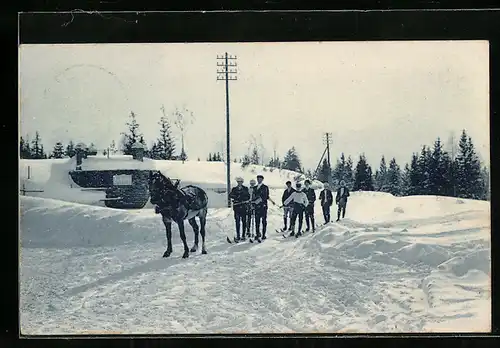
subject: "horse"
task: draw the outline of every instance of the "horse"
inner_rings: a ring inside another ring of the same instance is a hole
[[[199,233],[201,233],[202,241],[202,254],[207,254],[205,246],[205,230],[207,213],[208,199],[206,192],[199,187],[190,185],[180,188],[179,187],[180,180],[173,181],[159,172],[150,171],[149,176],[149,187],[151,203],[155,205],[155,212],[162,215],[162,220],[166,228],[167,248],[162,257],[169,257],[172,252],[172,221],[177,223],[184,248],[183,258],[189,258],[189,252],[194,252],[198,251]],[[186,218],[192,227],[195,235],[193,248],[189,249],[186,240],[184,225]],[[196,217],[199,217],[201,229],[197,224]]]

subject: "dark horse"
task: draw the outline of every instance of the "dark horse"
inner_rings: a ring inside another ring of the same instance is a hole
[[[180,236],[184,246],[184,251],[183,258],[189,258],[189,251],[194,252],[198,251],[199,234],[201,231],[202,242],[202,254],[207,254],[205,247],[205,229],[207,212],[208,198],[205,191],[198,187],[190,185],[178,189],[179,181],[174,182],[159,172],[150,171],[149,182],[149,187],[151,198],[151,203],[157,206],[155,208],[156,213],[160,213],[166,229],[166,236],[168,245],[163,257],[169,257],[172,252],[172,221],[176,222],[179,228]],[[186,240],[184,225],[186,218],[192,227],[195,235],[194,246],[189,250]],[[201,230],[197,224],[196,217],[200,219]]]

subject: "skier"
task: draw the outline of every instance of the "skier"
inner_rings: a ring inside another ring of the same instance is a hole
[[[315,230],[314,205],[316,200],[316,195],[314,189],[310,187],[311,183],[310,180],[305,180],[304,184],[305,188],[303,191],[306,195],[308,199],[309,202],[306,208],[305,212],[306,224],[307,226],[305,231],[308,232],[310,229],[312,224],[312,231],[314,234]]]
[[[302,235],[302,227],[304,215],[304,211],[308,205],[309,201],[306,194],[302,190],[302,186],[299,181],[296,185],[295,193],[294,191],[284,202],[282,207],[287,205],[293,202],[292,218],[291,216],[290,229],[291,231],[289,235],[294,237],[295,233],[295,223],[298,216],[299,219],[299,224],[298,228],[297,235],[298,236]]]
[[[282,230],[285,231],[287,230],[287,219],[290,219],[290,229],[288,230],[291,230],[291,218],[293,209],[293,205],[290,203],[287,205],[284,204],[285,200],[296,190],[292,187],[291,181],[287,181],[286,183],[286,187],[287,187],[284,191],[282,197],[282,205],[284,208],[284,212],[283,216],[284,226]]]
[[[246,222],[247,224],[247,205],[249,202],[250,196],[249,191],[247,187],[243,185],[243,178],[239,177],[236,178],[237,186],[232,189],[229,196],[232,199],[233,205],[234,216],[236,225],[236,241],[240,241],[240,225],[242,225],[242,233],[241,240],[245,240],[245,233],[247,230]]]
[[[254,199],[253,201],[255,210],[255,219],[256,237],[259,238],[266,239],[267,223],[267,215],[268,205],[267,201],[270,200],[274,204],[275,204],[273,200],[269,197],[269,189],[267,185],[263,184],[264,176],[259,174],[257,177],[257,184],[254,188],[254,193],[253,191]],[[262,220],[262,236],[260,231],[260,223]]]
[[[325,220],[325,224],[329,223],[330,221],[330,209],[333,203],[333,195],[328,182],[324,182],[324,188],[320,193],[319,199],[320,199],[322,209],[324,218]]]
[[[247,237],[251,237],[251,232],[252,224],[255,220],[255,208],[253,202],[254,190],[256,183],[255,179],[251,179],[249,183],[250,185],[249,187],[250,201],[247,205],[247,220],[246,224],[247,230],[246,229],[247,235]]]
[[[336,202],[338,206],[338,217],[336,221],[338,222],[340,220],[341,210],[342,212],[342,218],[344,218],[346,209],[347,201],[348,197],[350,196],[349,191],[344,180],[341,180],[340,185],[340,186],[337,191],[336,198]]]

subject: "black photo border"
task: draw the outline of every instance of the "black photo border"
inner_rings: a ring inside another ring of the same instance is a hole
[[[498,155],[494,126],[498,112],[500,45],[500,11],[496,9],[445,9],[441,1],[423,1],[425,9],[414,5],[399,9],[376,2],[370,8],[347,1],[339,1],[337,9],[323,10],[314,6],[313,2],[291,1],[288,6],[281,1],[269,0],[264,5],[242,8],[210,2],[204,6],[172,4],[166,13],[153,11],[117,1],[88,1],[78,5],[61,1],[33,1],[15,10],[23,12],[10,15],[2,14],[2,26],[7,27],[17,47],[21,44],[186,42],[356,41],[399,40],[488,40],[490,44],[490,120],[491,162],[492,284],[492,334],[412,334],[320,335],[316,334],[280,335],[208,335],[89,336],[85,338],[78,336],[25,336],[19,340],[18,235],[9,229],[4,234],[8,240],[2,256],[11,269],[4,276],[2,335],[0,346],[35,346],[81,345],[102,346],[152,346],[207,345],[204,341],[216,345],[267,345],[275,342],[284,346],[318,346],[372,344],[399,347],[408,343],[429,346],[449,343],[455,345],[492,345],[494,339],[500,332],[496,272],[498,259],[495,255],[500,239],[495,233],[497,224],[494,175],[496,171],[495,160]],[[18,146],[18,123],[11,124],[10,112],[1,125],[9,140],[5,147]],[[13,75],[15,89],[12,96],[18,106],[18,50],[6,70]],[[16,213],[4,215],[12,217],[19,232],[19,192],[16,187]],[[8,157],[18,166],[17,151],[8,151]]]

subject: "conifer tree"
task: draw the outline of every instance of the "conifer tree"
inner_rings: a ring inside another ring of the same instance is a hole
[[[346,183],[346,186],[350,189],[352,189],[353,184],[354,180],[353,163],[351,156],[348,156],[348,158],[345,164],[344,173],[344,179]]]
[[[66,147],[65,152],[65,156],[72,158],[76,153],[75,149],[75,145],[73,141],[71,139]]]
[[[42,142],[41,137],[38,131],[35,132],[35,137],[32,142],[31,151],[31,156],[29,156],[33,159],[42,159],[46,158],[46,154],[45,154]]]
[[[442,144],[439,137],[435,142],[433,150],[430,156],[427,169],[429,174],[429,194],[436,195],[445,195],[448,188],[448,178],[447,176],[449,168],[447,167],[449,162],[445,153],[442,148]]]
[[[31,157],[31,149],[30,144],[28,140],[25,140],[21,135],[20,140],[20,158],[23,159],[30,159]]]
[[[282,169],[288,169],[286,170],[301,172],[302,170],[301,162],[298,154],[294,146],[292,148],[288,150],[284,158],[282,166]]]
[[[431,156],[431,151],[425,144],[422,148],[417,164],[417,169],[419,180],[418,186],[418,190],[420,195],[427,195],[431,194],[430,179],[430,172],[429,172]]]
[[[383,192],[388,192],[395,196],[400,196],[402,191],[401,184],[401,175],[400,168],[396,162],[395,158],[392,158],[389,165],[389,168],[386,173],[385,186],[387,186],[386,190],[388,190]]]
[[[346,181],[345,180],[346,172],[346,162],[344,153],[341,153],[340,159],[337,159],[337,162],[335,167],[333,171],[333,177],[338,183],[342,180]]]
[[[410,195],[411,193],[411,169],[407,162],[401,175],[401,195],[406,196]]]
[[[375,173],[375,188],[377,191],[388,192],[387,173],[387,167],[386,163],[385,158],[383,155],[380,162],[379,168]]]
[[[372,173],[371,167],[368,164],[366,158],[364,154],[361,154],[358,162],[356,168],[354,180],[353,189],[355,191],[361,190],[362,191],[374,191]]]
[[[467,136],[465,130],[463,130],[459,143],[459,152],[456,159],[456,169],[457,195],[462,198],[479,199],[484,191],[484,185],[481,174],[481,167],[479,159],[475,151],[471,138]]]
[[[255,146],[252,151],[250,158],[251,164],[258,165],[260,163],[260,159],[257,147]]]
[[[319,170],[318,174],[317,179],[322,182],[328,182],[330,179],[330,167],[329,167],[327,159],[325,158],[322,163],[322,165]]]
[[[157,148],[155,152],[157,153],[158,159],[167,160],[172,160],[174,156],[175,148],[175,144],[172,138],[171,127],[169,122],[164,112],[158,123],[160,127],[160,133],[159,137],[156,142]],[[162,108],[163,113],[165,108]]]
[[[52,158],[56,158],[58,159],[63,158],[64,154],[64,147],[62,143],[63,142],[57,142],[55,145],[51,155]]]
[[[130,120],[126,124],[128,127],[128,133],[122,133],[123,137],[122,144],[123,153],[126,155],[132,155],[133,153],[132,148],[133,144],[137,142],[141,142],[145,146],[146,145],[139,130],[139,123],[137,122],[135,113],[131,112],[130,116]]]
[[[421,194],[420,186],[421,184],[422,178],[420,173],[419,162],[419,157],[418,153],[413,153],[412,156],[410,167],[409,175],[410,177],[408,191],[408,195],[417,195]]]

